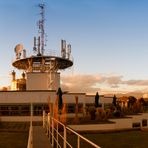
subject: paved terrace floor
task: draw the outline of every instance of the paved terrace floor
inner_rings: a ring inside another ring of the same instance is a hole
[[[44,130],[42,126],[33,126],[33,148],[52,148],[52,146],[51,146],[47,135],[46,135]]]

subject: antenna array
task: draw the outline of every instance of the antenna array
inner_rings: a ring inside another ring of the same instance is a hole
[[[66,44],[66,40],[61,40],[61,57],[64,58],[70,59],[71,51],[71,44]]]

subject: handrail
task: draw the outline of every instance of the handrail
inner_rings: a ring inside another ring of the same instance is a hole
[[[95,148],[102,148],[100,147],[91,141],[79,134],[75,131],[58,120],[52,117],[51,117],[49,113],[47,114],[46,115],[44,110],[43,115],[43,127],[46,131],[46,132],[49,137],[50,142],[53,148],[55,143],[57,148],[60,147],[66,148],[67,146],[73,148],[73,147],[67,140],[67,133],[69,132],[76,135],[77,137],[77,148],[80,148],[80,143],[82,139],[87,143],[94,147]],[[59,140],[59,136],[62,140],[63,144],[63,146],[60,145]],[[59,127],[62,126],[62,131],[63,132],[59,131]]]
[[[28,143],[27,148],[33,148],[33,124],[32,126],[33,118],[33,108],[32,103],[30,104],[31,106],[30,110],[31,109],[30,123],[29,135],[28,139]],[[44,118],[44,115],[43,116]]]
[[[72,132],[79,137],[85,141],[89,143],[93,146],[97,148],[102,148],[100,147],[94,143],[83,136],[79,134],[73,130],[69,127],[66,127],[68,130]]]
[[[27,148],[33,148],[33,142],[32,144],[33,140],[32,142],[33,136],[32,134],[33,130],[32,125],[30,125],[29,134],[28,141]]]

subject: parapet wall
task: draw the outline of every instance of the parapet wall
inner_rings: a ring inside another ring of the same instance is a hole
[[[80,132],[83,131],[113,131],[129,129],[139,128],[144,129],[148,129],[148,113],[144,113],[140,115],[135,115],[127,117],[128,118],[116,119],[111,119],[109,120],[115,123],[105,124],[97,124],[81,125],[70,125],[68,126],[75,130]],[[147,125],[143,125],[143,120],[147,121]],[[134,126],[134,124],[136,125],[138,126]]]

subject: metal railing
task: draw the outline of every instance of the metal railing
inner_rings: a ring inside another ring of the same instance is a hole
[[[33,124],[32,126],[33,118],[33,106],[31,102],[31,104],[30,108],[31,106],[30,110],[31,114],[30,115],[30,125],[29,134],[28,141],[27,148],[33,148]]]
[[[27,148],[33,148],[33,132],[32,134],[33,130],[32,125],[30,125],[29,134],[28,141]]]
[[[63,123],[56,119],[52,117],[51,117],[49,113],[47,115],[44,111],[43,113],[43,127],[45,130],[47,135],[48,135],[50,143],[51,143],[52,147],[57,148],[71,148],[75,147],[77,148],[84,147],[84,145],[86,145],[85,147],[89,145],[92,147],[96,148],[100,148],[100,147],[91,141],[79,134],[77,132],[65,125]],[[76,141],[71,141],[72,139]]]

